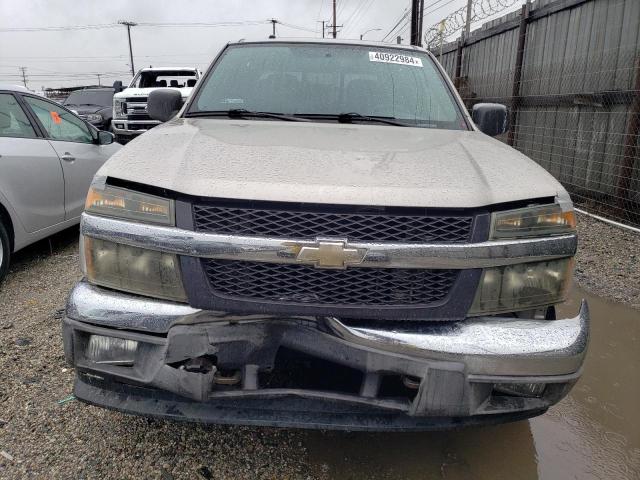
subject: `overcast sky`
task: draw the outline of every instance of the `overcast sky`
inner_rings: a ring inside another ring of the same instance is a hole
[[[172,65],[205,67],[227,41],[266,39],[271,32],[270,17],[302,29],[277,24],[278,37],[321,37],[321,20],[330,20],[332,0],[69,0],[0,0],[0,83],[22,84],[19,67],[26,67],[27,86],[33,90],[48,87],[96,84],[101,73],[101,83],[110,85],[117,79],[127,82],[131,79],[126,28],[120,25],[103,28],[56,31],[16,31],[14,29],[114,24],[123,19],[140,23],[170,23],[263,22],[257,25],[239,25],[214,27],[176,26],[139,26],[131,28],[135,68]],[[366,34],[366,40],[381,40],[392,28],[410,5],[410,0],[338,0],[338,25],[345,25],[338,34],[338,38],[357,38],[368,29],[381,28]],[[466,4],[466,0],[425,0],[425,30],[448,14]],[[401,32],[404,39],[409,37],[408,26]],[[387,41],[396,41],[394,36]]]

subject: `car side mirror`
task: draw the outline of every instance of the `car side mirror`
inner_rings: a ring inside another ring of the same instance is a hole
[[[147,112],[152,119],[165,122],[174,117],[182,107],[184,103],[180,92],[172,89],[159,89],[151,92],[149,95],[147,103]]]
[[[113,133],[106,131],[100,131],[98,132],[97,141],[98,145],[108,145],[114,143],[115,139],[115,135]]]
[[[493,103],[478,103],[473,106],[472,111],[472,119],[481,132],[493,137],[505,133],[509,130],[509,123],[508,110],[505,105]]]
[[[121,81],[117,80],[119,81],[114,81],[113,85],[114,93],[118,93],[124,90],[122,81]]]

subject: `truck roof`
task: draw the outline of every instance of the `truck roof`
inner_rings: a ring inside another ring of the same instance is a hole
[[[140,69],[139,71],[191,71],[195,71],[198,69],[195,67],[179,67],[171,66],[169,67],[145,67]]]
[[[428,52],[425,48],[412,45],[388,43],[378,41],[356,40],[335,39],[299,38],[277,38],[273,39],[252,41],[246,41],[230,42],[229,45],[260,44],[285,43],[289,44],[293,43],[302,44],[315,44],[338,45],[344,45],[363,46],[383,48],[389,48],[405,50],[414,50],[424,52]]]

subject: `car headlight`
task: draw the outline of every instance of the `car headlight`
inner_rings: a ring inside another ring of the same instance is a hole
[[[91,122],[92,123],[98,123],[103,121],[103,116],[100,114],[87,114],[86,117],[87,121]]]
[[[124,100],[122,99],[115,99],[114,97],[113,104],[113,114],[114,118],[125,118],[125,115],[123,109]]]
[[[469,315],[474,316],[520,311],[559,303],[565,300],[570,284],[573,267],[573,257],[549,261],[511,265],[493,268],[487,268],[483,272]]]
[[[82,246],[83,270],[88,280],[93,284],[137,294],[181,302],[186,302],[187,298],[182,282],[179,261],[177,255],[125,245],[84,236]]]
[[[90,213],[132,220],[139,222],[151,223],[169,226],[175,226],[175,204],[173,200],[149,194],[145,194],[122,188],[106,185],[93,184],[90,188],[86,199],[85,210]]]
[[[559,203],[540,206],[530,207],[493,213],[492,217],[491,238],[495,239],[543,236],[565,234],[575,232],[576,220],[573,210],[563,210]]]
[[[186,297],[181,278],[179,260],[176,255],[107,241],[84,236],[81,245],[81,254],[83,270],[88,280],[94,284],[138,294],[184,302]],[[94,214],[141,222],[170,226],[175,225],[175,202],[170,199],[104,184],[103,179],[97,179],[89,189],[84,211]]]

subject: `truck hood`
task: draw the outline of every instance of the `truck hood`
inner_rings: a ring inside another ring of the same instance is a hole
[[[164,188],[190,195],[224,198],[314,203],[428,207],[476,207],[519,200],[566,195],[564,189],[552,176],[530,159],[506,145],[479,132],[357,124],[214,119],[189,119],[179,118],[153,129],[129,143],[109,160],[96,174]]]
[[[142,97],[147,97],[153,91],[157,90],[161,88],[169,88],[180,92],[183,98],[187,98],[191,94],[193,87],[174,88],[170,87],[139,88],[133,88],[129,87],[120,92],[116,93],[113,98],[127,98],[139,96]]]

